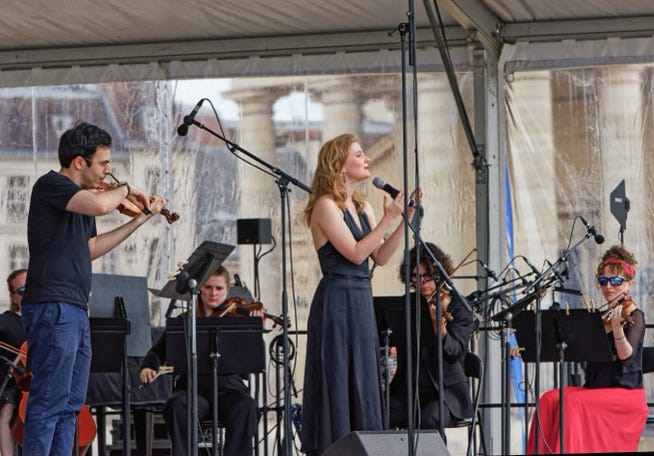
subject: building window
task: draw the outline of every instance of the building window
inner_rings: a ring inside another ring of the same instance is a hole
[[[65,131],[73,126],[73,117],[69,115],[60,114],[50,115],[50,122],[52,131],[54,132],[58,139]]]
[[[7,207],[8,219],[12,221],[20,221],[26,216],[27,212],[28,184],[30,179],[26,176],[9,176],[7,180]]]
[[[151,194],[160,194],[161,191],[160,186],[160,167],[147,167],[145,170],[145,183],[146,187]]]
[[[10,256],[9,260],[10,266],[10,270],[13,271],[19,269],[27,268],[29,259],[28,247],[23,245],[14,245],[10,247]]]

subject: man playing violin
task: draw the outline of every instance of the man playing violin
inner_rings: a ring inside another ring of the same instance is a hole
[[[24,433],[24,453],[31,455],[59,454],[66,455],[72,452],[76,416],[82,408],[86,395],[91,359],[90,334],[87,309],[92,277],[91,262],[114,248],[161,209],[165,203],[162,197],[148,194],[124,182],[112,189],[99,193],[93,191],[111,172],[111,135],[97,126],[81,122],[61,135],[57,154],[61,167],[58,172],[51,171],[40,177],[33,186],[28,221],[29,266],[22,304],[22,322],[27,332],[28,352],[27,368],[32,372]],[[126,198],[149,210],[149,214],[143,213],[107,233],[97,234],[95,217],[108,214]]]
[[[453,299],[440,288],[440,280],[430,258],[424,251],[418,261],[415,246],[409,253],[411,284],[428,303],[429,308],[420,311],[428,311],[432,323],[431,327],[423,327],[421,331],[429,331],[432,337],[422,337],[419,349],[420,361],[413,359],[412,366],[419,365],[419,372],[412,377],[418,380],[419,410],[420,421],[415,426],[424,429],[439,429],[438,357],[442,358],[444,391],[443,398],[445,408],[443,412],[444,421],[442,425],[446,427],[456,420],[472,416],[472,410],[467,381],[462,365],[473,326],[472,316],[459,301]],[[390,385],[390,428],[406,427],[408,423],[406,403],[406,358],[408,354],[405,346],[398,346],[398,364],[397,371]],[[448,275],[453,271],[452,260],[440,248],[431,243],[426,243],[431,252],[441,264]],[[437,293],[444,316],[441,322],[437,322],[436,301]],[[442,354],[437,351],[436,336],[441,325]],[[404,263],[399,270],[400,279],[404,282]]]
[[[226,430],[224,456],[247,456],[253,454],[253,437],[255,436],[258,419],[258,410],[256,400],[251,397],[240,375],[218,375],[218,404],[219,418]],[[172,444],[172,456],[183,456],[187,454],[187,443],[188,439],[187,424],[188,420],[187,405],[186,378],[182,377],[176,383],[176,393],[166,402],[163,413],[164,419]],[[197,317],[218,317],[223,313],[221,306],[225,301],[229,291],[229,272],[222,266],[200,286],[200,294],[197,300]],[[164,333],[148,352],[141,365],[140,379],[145,384],[152,382],[155,378],[162,361],[166,359],[166,338]],[[211,375],[198,375],[198,420],[211,418],[212,380]],[[251,316],[263,317],[263,309],[250,312]]]
[[[0,316],[0,352],[3,356],[2,367],[0,371],[1,378],[7,381],[4,388],[0,393],[0,454],[13,455],[15,443],[11,431],[11,422],[15,415],[20,397],[20,391],[11,374],[9,361],[15,364],[17,353],[27,336],[21,322],[21,299],[24,291],[27,269],[19,269],[12,272],[7,278],[7,282],[10,302],[9,309]]]
[[[605,323],[608,341],[614,360],[607,362],[587,362],[585,369],[585,383],[583,387],[568,386],[564,389],[565,435],[565,452],[634,452],[638,450],[640,437],[645,425],[648,412],[643,384],[642,361],[645,327],[644,313],[637,308],[632,297],[627,294],[632,287],[636,272],[634,256],[621,245],[614,245],[605,252],[597,268],[596,279],[603,296],[614,309]],[[560,452],[559,415],[559,388],[545,392],[540,399],[540,418],[539,451]],[[532,454],[535,450],[534,421],[530,433],[527,452]]]

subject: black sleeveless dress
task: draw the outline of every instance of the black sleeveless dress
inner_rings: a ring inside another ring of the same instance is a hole
[[[314,295],[309,315],[302,418],[302,451],[314,455],[320,455],[334,442],[351,431],[372,430],[382,430],[382,407],[380,387],[379,341],[374,313],[368,261],[355,265],[342,255],[328,242],[317,250],[323,276]],[[361,231],[348,211],[344,211],[344,220],[357,241],[372,230],[365,214],[360,214]]]

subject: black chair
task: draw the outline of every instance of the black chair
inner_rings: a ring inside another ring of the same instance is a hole
[[[476,454],[477,450],[476,427],[479,426],[480,439],[482,451],[485,456],[487,453],[479,409],[480,395],[483,384],[484,372],[483,364],[479,356],[471,352],[467,352],[464,359],[464,369],[465,375],[475,383],[473,387],[473,412],[472,417],[463,419],[449,426],[450,428],[468,427],[468,443],[466,453],[469,456]]]
[[[643,374],[654,372],[654,347],[644,347],[643,350],[642,364]],[[650,424],[654,423],[654,414],[650,413],[647,418],[646,423]]]

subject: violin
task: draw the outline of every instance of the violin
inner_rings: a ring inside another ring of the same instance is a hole
[[[445,323],[454,320],[453,314],[449,311],[447,309],[451,300],[451,296],[448,290],[441,286],[440,286],[430,295],[426,298],[428,305],[436,305],[436,298],[437,292],[440,296],[440,299],[442,315],[442,319],[443,323]]]
[[[234,296],[229,298],[228,298],[217,308],[212,312],[211,317],[236,316],[249,316],[250,312],[255,311],[259,311],[263,309],[263,304],[260,302],[256,302],[248,303],[246,299],[238,296]],[[268,319],[270,319],[277,325],[283,326],[284,321],[280,316],[274,315],[264,312],[263,316]],[[286,321],[289,328],[291,326],[288,317]]]
[[[138,204],[126,197],[117,208],[121,214],[131,217],[136,217],[142,213],[148,215],[151,213],[147,208],[143,208]],[[160,210],[160,215],[164,216],[169,224],[179,220],[180,216],[177,212],[172,212],[165,207]],[[100,183],[96,191],[103,191],[112,189],[117,187],[120,182],[111,172],[109,175],[115,182],[110,183],[106,182]]]
[[[453,314],[449,311],[447,309],[451,300],[451,291],[447,287],[444,280],[440,280],[435,289],[430,296],[426,297],[426,299],[429,305],[436,303],[436,296],[439,292],[440,297],[442,316],[442,324],[449,322],[454,320]],[[451,277],[458,269],[464,265],[464,262],[478,249],[473,248],[459,263],[449,274]],[[447,300],[444,298],[450,298]]]
[[[609,329],[611,325],[610,321],[615,309],[618,305],[622,306],[622,318],[621,322],[623,326],[627,324],[633,324],[633,318],[631,314],[636,310],[636,305],[634,299],[626,292],[624,292],[611,301],[600,307],[599,310],[606,308],[602,313],[602,319],[605,327]]]
[[[78,439],[77,444],[80,454],[84,454],[87,450],[95,438],[97,433],[96,425],[91,413],[89,405],[84,404],[78,415],[77,425],[78,427],[77,431]],[[26,388],[22,392],[17,414],[11,427],[12,436],[18,445],[23,446],[23,434],[29,393]],[[27,349],[27,342],[23,342],[20,349],[15,349],[18,356],[17,366],[24,371],[22,378],[26,376],[30,379],[32,374],[25,370],[28,350]],[[19,381],[15,382],[23,389]],[[29,388],[29,382],[23,384]],[[3,347],[8,348],[6,344],[2,344]],[[14,370],[15,375],[17,370]]]

